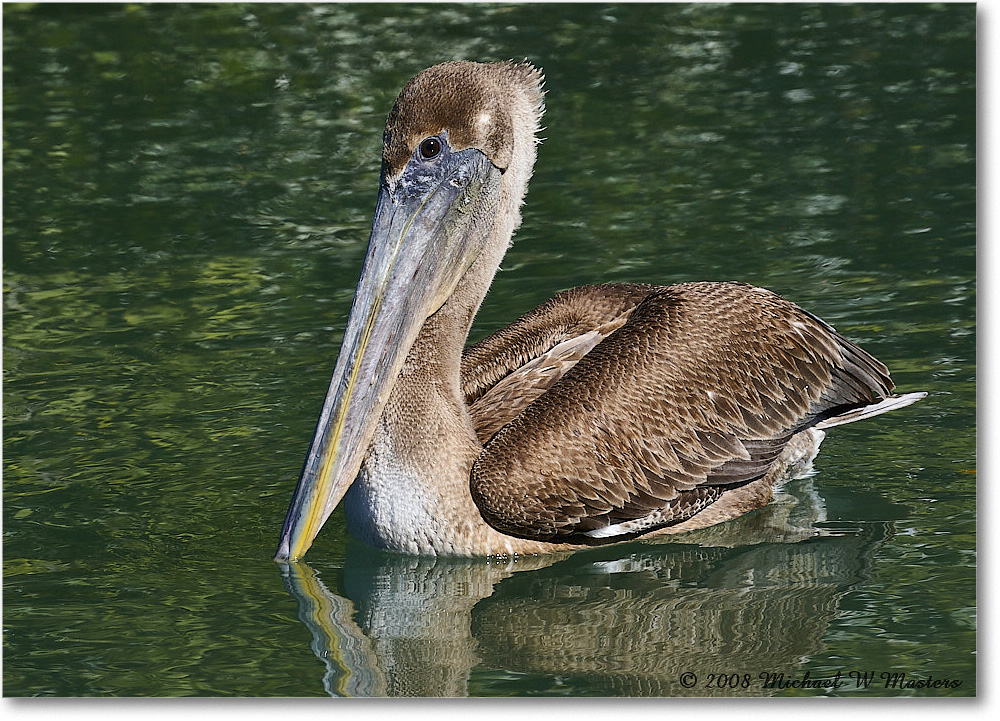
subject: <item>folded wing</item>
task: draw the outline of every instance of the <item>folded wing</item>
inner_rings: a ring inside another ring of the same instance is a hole
[[[736,283],[694,283],[663,287],[627,285],[590,286],[563,293],[499,333],[470,348],[463,363],[466,397],[484,450],[472,468],[469,487],[486,521],[506,534],[541,540],[561,541],[614,539],[686,520],[713,503],[728,490],[764,476],[793,435],[815,425],[829,426],[874,414],[859,411],[889,399],[893,386],[885,366],[817,318],[769,291]]]

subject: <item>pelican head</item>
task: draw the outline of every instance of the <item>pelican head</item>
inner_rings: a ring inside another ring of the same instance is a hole
[[[284,523],[276,561],[300,559],[357,476],[393,386],[425,321],[459,293],[474,315],[520,220],[519,210],[534,163],[537,130],[543,108],[540,71],[526,63],[494,63],[450,62],[423,71],[405,85],[389,114],[384,134],[380,185],[367,253],[336,366],[311,445]],[[468,280],[475,267],[476,283]]]

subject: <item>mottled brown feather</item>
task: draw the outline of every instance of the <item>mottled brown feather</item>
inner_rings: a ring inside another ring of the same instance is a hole
[[[607,285],[578,288],[558,296],[509,327],[470,348],[463,359],[464,390],[473,410],[500,378],[516,377],[520,363],[568,338],[624,315],[627,320],[540,392],[534,394],[490,437],[471,471],[471,491],[486,521],[505,534],[540,540],[579,540],[586,531],[645,518],[653,528],[685,520],[714,502],[727,489],[763,476],[794,434],[824,419],[888,397],[893,387],[884,366],[819,319],[769,291],[737,283],[693,283],[670,286]]]
[[[529,404],[547,390],[598,343],[623,324],[636,305],[649,295],[657,286],[633,284],[617,284],[575,288],[558,294],[500,331],[467,348],[462,357],[462,390],[480,442],[485,443],[501,427],[514,418]]]

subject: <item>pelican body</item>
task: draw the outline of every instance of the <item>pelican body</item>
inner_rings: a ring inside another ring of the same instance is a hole
[[[422,71],[403,88],[386,121],[379,191],[369,246],[338,359],[308,455],[285,520],[276,561],[301,558],[341,499],[351,533],[376,547],[416,554],[483,556],[544,553],[696,529],[724,521],[769,503],[775,485],[808,467],[827,428],[906,406],[925,394],[895,395],[886,367],[821,320],[769,291],[737,283],[688,283],[669,286],[615,284],[580,287],[558,294],[511,325],[464,350],[471,324],[521,220],[520,209],[535,160],[543,105],[542,74],[528,63],[450,62]]]

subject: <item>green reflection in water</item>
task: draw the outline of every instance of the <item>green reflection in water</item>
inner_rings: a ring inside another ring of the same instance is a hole
[[[644,674],[628,676],[623,625],[648,632],[658,613],[675,623],[688,614],[730,618],[721,637],[708,624],[683,627],[730,641],[756,663],[799,655],[781,668],[818,677],[859,666],[965,680],[954,696],[975,692],[975,6],[754,5],[263,5],[4,6],[4,690],[7,695],[322,695],[324,666],[309,646],[317,639],[269,558],[327,384],[364,252],[377,179],[383,117],[407,77],[445,59],[529,57],[547,72],[547,126],[521,229],[472,332],[479,338],[566,287],[598,281],[660,282],[739,279],[773,288],[822,316],[888,363],[901,390],[930,390],[925,402],[874,422],[835,430],[825,444],[812,483],[822,502],[807,527],[827,529],[819,540],[803,542],[764,514],[744,522],[764,534],[733,548],[710,536],[699,550],[621,548],[494,578],[474,564],[426,564],[348,553],[342,515],[332,518],[310,556],[318,579],[353,608],[353,622],[376,649],[398,644],[391,620],[406,610],[404,597],[380,592],[371,579],[429,589],[429,599],[457,603],[469,652],[442,668],[449,694],[676,694],[675,647],[638,644]],[[618,629],[605,638],[620,654],[601,659],[577,642],[574,659],[555,662],[537,644],[581,625]],[[754,641],[777,608],[795,629],[780,654]],[[381,690],[401,693],[430,688],[401,670]],[[448,648],[428,620],[425,649]],[[739,610],[740,589],[767,602]]]

